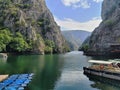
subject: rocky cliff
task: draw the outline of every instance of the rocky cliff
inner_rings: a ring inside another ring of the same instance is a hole
[[[120,1],[118,0],[104,0],[102,6],[102,14],[101,14],[103,22],[102,20],[102,22],[99,26],[99,27],[96,28],[92,34],[90,38],[89,49],[87,50],[93,52],[97,53],[106,54],[102,52],[110,52],[111,50],[111,46],[114,45],[120,45]]]
[[[13,36],[14,37],[18,36],[15,34],[19,32],[22,35],[25,42],[26,43],[32,47],[28,49],[26,49],[26,51],[39,54],[46,52],[49,53],[49,52],[56,53],[62,53],[66,51],[65,48],[67,47],[64,39],[60,31],[60,27],[58,26],[54,20],[54,19],[51,13],[47,7],[44,0],[0,0],[0,26],[6,28],[8,28],[11,32]],[[18,51],[16,50],[12,50],[11,45],[9,45],[11,42],[6,46],[8,47],[7,50],[10,51]]]

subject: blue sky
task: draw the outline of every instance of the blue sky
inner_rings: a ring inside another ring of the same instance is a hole
[[[46,0],[46,3],[48,7],[52,13],[57,23],[61,28],[61,30],[80,30],[93,31],[95,27],[97,27],[101,21],[101,9],[102,1],[104,0]]]

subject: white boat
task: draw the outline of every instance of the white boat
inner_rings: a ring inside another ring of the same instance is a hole
[[[92,60],[87,61],[92,65],[88,67],[84,67],[83,70],[84,68],[84,74],[94,75],[107,78],[116,80],[120,80],[120,61],[106,61]]]

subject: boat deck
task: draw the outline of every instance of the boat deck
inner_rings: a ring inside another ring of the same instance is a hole
[[[0,90],[24,90],[24,89],[27,85],[27,83],[28,85],[30,81],[31,81],[34,74],[32,73],[30,74],[20,74],[12,75],[8,78],[5,80],[1,82],[0,83]]]
[[[101,70],[113,72],[120,73],[120,68],[115,68],[110,66],[108,67],[109,66],[104,66],[104,69],[101,69],[99,65],[93,65],[90,67],[89,68],[97,70]]]

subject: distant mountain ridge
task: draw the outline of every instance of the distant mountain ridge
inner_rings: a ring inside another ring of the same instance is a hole
[[[62,34],[65,38],[68,43],[68,45],[69,45],[71,50],[78,50],[78,49],[82,44],[87,37],[91,35],[91,32],[86,31],[82,30],[69,30],[65,31],[62,31]]]

